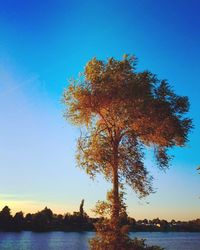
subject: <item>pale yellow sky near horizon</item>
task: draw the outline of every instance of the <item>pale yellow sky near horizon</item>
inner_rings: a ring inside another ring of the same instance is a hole
[[[152,219],[156,218],[165,219],[170,222],[172,219],[184,221],[192,220],[200,218],[199,212],[194,210],[193,216],[191,216],[191,211],[183,207],[183,209],[177,212],[177,209],[173,207],[173,203],[171,207],[165,207],[160,204],[156,211],[152,203],[148,204],[146,202],[137,200],[139,201],[133,206],[127,208],[128,214],[131,217],[137,220],[142,219]],[[17,212],[21,211],[25,214],[30,213],[35,213],[45,208],[46,206],[52,210],[56,214],[61,214],[63,215],[67,213],[72,213],[79,210],[80,201],[75,204],[59,203],[48,202],[44,202],[33,200],[4,200],[0,199],[0,212],[6,204],[11,210],[11,214],[13,215]],[[96,217],[92,211],[92,207],[90,208],[86,202],[84,207],[85,211],[88,215],[92,217]],[[95,206],[94,203],[93,207]]]

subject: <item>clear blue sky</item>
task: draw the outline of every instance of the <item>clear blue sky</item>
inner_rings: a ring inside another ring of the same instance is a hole
[[[128,189],[127,201],[129,214],[137,219],[142,218],[191,219],[200,217],[200,177],[195,170],[200,163],[199,140],[200,136],[199,96],[200,90],[200,14],[200,4],[198,0],[178,0],[170,1],[150,0],[114,1],[70,0],[29,1],[23,0],[0,0],[0,152],[0,209],[7,204],[11,207],[13,212],[21,209],[26,212],[40,210],[46,205],[56,212],[77,211],[82,198],[86,200],[85,208],[88,213],[98,199],[104,199],[109,185],[100,177],[93,183],[83,171],[75,167],[76,164],[74,160],[76,141],[80,131],[63,120],[62,114],[64,108],[60,102],[63,90],[67,85],[67,79],[77,76],[83,69],[88,60],[95,56],[102,59],[113,56],[119,59],[126,53],[135,54],[139,59],[138,70],[148,69],[154,73],[160,78],[168,79],[177,94],[189,96],[191,106],[189,115],[193,118],[195,127],[189,138],[190,140],[186,147],[173,150],[175,157],[169,170],[164,173],[153,167],[153,162],[147,158],[147,163],[155,178],[154,186],[158,191],[145,200],[139,200],[133,192]]]

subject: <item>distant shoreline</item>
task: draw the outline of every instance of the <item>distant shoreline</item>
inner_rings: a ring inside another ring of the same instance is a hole
[[[25,231],[38,232],[54,232],[58,231],[65,232],[95,232],[95,224],[104,219],[102,218],[92,218],[87,215],[84,211],[74,212],[73,214],[67,213],[64,215],[58,214],[54,214],[51,209],[46,207],[42,210],[34,214],[29,213],[24,216],[23,212],[18,212],[12,217],[10,209],[7,205],[0,212],[0,232],[20,232]],[[173,220],[169,221],[157,218],[152,220],[145,219],[143,220],[136,220],[130,217],[125,213],[120,219],[121,226],[125,225],[129,225],[130,232],[200,232],[200,219],[193,220],[189,221],[177,221]]]
[[[70,231],[64,230],[48,230],[44,231],[36,230],[0,230],[0,233],[20,233],[25,232],[42,233],[58,232],[69,233],[79,233],[96,232],[93,230],[68,230]],[[156,230],[130,230],[130,233],[136,233],[145,232],[149,233],[153,232],[168,233],[200,233],[200,230],[192,231],[184,231],[178,230],[180,231],[170,230],[166,231]]]

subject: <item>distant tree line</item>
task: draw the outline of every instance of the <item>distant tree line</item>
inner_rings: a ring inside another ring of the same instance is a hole
[[[67,213],[64,215],[58,214],[54,214],[51,209],[45,207],[44,209],[33,214],[29,213],[25,215],[22,211],[18,212],[12,217],[11,212],[10,207],[6,206],[0,212],[0,231],[24,231],[22,230],[42,232],[47,231],[89,231],[93,230],[93,224],[95,223],[95,219],[90,218],[83,210],[82,204],[79,212],[74,212],[73,214]]]
[[[33,214],[29,213],[25,215],[21,211],[12,216],[10,208],[6,205],[0,212],[0,231],[35,231],[39,232],[54,231],[91,231],[95,230],[94,224],[98,222],[104,218],[91,218],[84,212],[83,207],[83,201],[82,201],[79,212],[73,212],[73,214],[67,213],[64,215],[58,214],[54,214],[51,209],[46,207],[42,210],[38,212]],[[165,220],[160,220],[159,218],[151,220],[143,219],[145,220],[136,220],[127,216],[126,212],[120,219],[121,226],[126,225],[130,226],[130,231],[177,231],[200,232],[200,219],[193,220],[185,222],[181,221],[177,221],[173,220],[169,222]]]

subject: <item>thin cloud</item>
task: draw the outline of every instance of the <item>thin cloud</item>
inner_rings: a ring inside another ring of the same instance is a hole
[[[23,81],[22,82],[17,84],[15,82],[15,86],[13,86],[7,89],[1,93],[0,92],[0,96],[4,96],[14,92],[20,89],[25,86],[37,81],[38,83],[39,77],[37,75],[33,75],[35,76],[32,76],[29,78]]]
[[[0,194],[0,201],[4,200],[13,201],[25,201],[26,199],[26,202],[28,198],[29,200],[29,198],[23,195],[15,194]]]

